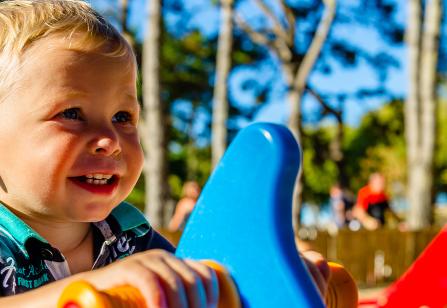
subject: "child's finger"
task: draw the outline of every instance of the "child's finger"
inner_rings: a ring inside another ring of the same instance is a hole
[[[326,293],[327,289],[327,280],[323,275],[323,274],[314,262],[318,262],[317,256],[309,252],[305,252],[304,254],[303,252],[303,260],[319,290],[322,296],[324,297]]]
[[[105,289],[117,287],[119,285],[131,285],[137,287],[149,307],[168,308],[166,294],[158,274],[151,270],[140,260],[134,258],[131,260],[122,260],[101,269],[90,272],[88,275],[93,276],[89,279],[85,279],[96,285],[97,289]]]
[[[164,258],[164,261],[178,274],[181,279],[187,295],[189,307],[205,308],[207,305],[207,300],[205,288],[200,277],[196,272],[196,271],[183,261],[173,256],[169,255]]]
[[[165,292],[160,280],[156,274],[151,271],[147,271],[145,268],[141,268],[138,272],[137,279],[132,282],[138,287],[141,293],[145,299],[148,307],[154,307],[167,308],[168,304]]]
[[[189,260],[184,260],[189,266],[195,270],[202,280],[206,292],[207,298],[207,302],[208,306],[216,307],[218,302],[219,296],[219,288],[217,276],[214,270],[208,266],[200,262]]]
[[[319,253],[315,251],[309,250],[307,251],[302,252],[303,256],[316,265],[318,269],[321,273],[326,282],[327,280],[328,282],[330,275],[331,271],[326,259]]]
[[[184,284],[181,277],[175,269],[173,269],[171,265],[167,263],[164,258],[160,258],[146,263],[145,266],[157,274],[159,278],[167,299],[168,305],[170,307],[175,307],[184,308],[188,307],[188,302],[185,290]]]

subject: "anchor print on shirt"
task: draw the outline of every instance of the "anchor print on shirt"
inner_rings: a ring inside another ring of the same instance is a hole
[[[15,293],[16,282],[15,281],[15,275],[14,275],[16,271],[15,262],[13,258],[12,257],[8,257],[5,262],[0,256],[0,262],[3,266],[3,267],[0,271],[0,275],[4,277],[3,278],[2,284],[4,288],[9,288],[9,281],[12,280],[12,292]]]
[[[136,247],[135,245],[131,245],[130,243],[132,239],[133,238],[128,238],[126,234],[122,234],[119,238],[116,243],[116,244],[117,245],[112,247],[112,251],[114,258],[122,258],[126,256],[130,255],[135,251]],[[118,256],[117,250],[121,254]]]

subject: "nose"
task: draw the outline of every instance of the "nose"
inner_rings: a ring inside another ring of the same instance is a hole
[[[120,155],[121,151],[121,147],[118,135],[112,130],[107,129],[107,130],[104,129],[96,132],[94,137],[91,141],[89,146],[89,150],[91,154],[96,155],[100,155],[116,157]]]

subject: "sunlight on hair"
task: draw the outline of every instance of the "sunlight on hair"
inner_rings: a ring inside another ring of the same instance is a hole
[[[34,43],[39,40],[56,34],[61,35],[67,40],[67,48],[76,50],[97,52],[106,56],[119,57],[129,55],[133,56],[132,49],[126,41],[113,26],[100,15],[92,9],[90,5],[84,1],[78,0],[16,0],[0,2],[0,103],[4,98],[5,94],[14,82],[13,72],[19,68],[25,51]]]

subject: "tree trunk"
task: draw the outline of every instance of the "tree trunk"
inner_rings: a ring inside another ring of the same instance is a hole
[[[338,177],[338,181],[342,188],[347,188],[348,183],[348,179],[345,172],[345,166],[343,148],[344,133],[343,112],[343,108],[341,104],[337,109],[333,108],[317,93],[308,85],[306,87],[307,92],[315,98],[319,102],[325,113],[333,115],[336,119],[336,128],[335,135],[331,141],[329,145],[329,151],[330,159],[335,162],[337,167]]]
[[[422,16],[422,2],[413,0],[409,3],[408,38],[410,62],[410,88],[405,111],[408,166],[408,199],[410,207],[408,222],[411,229],[421,229],[430,225],[432,219],[433,173],[436,132],[436,92],[437,84],[436,80],[440,29],[441,21],[441,0],[427,0],[424,19]],[[422,24],[424,24],[424,30],[422,34]]]
[[[317,31],[307,52],[305,57],[298,67],[294,77],[291,81],[286,81],[289,88],[288,99],[290,106],[289,128],[292,132],[300,145],[302,146],[301,141],[302,137],[301,132],[302,121],[301,116],[301,103],[305,88],[310,74],[319,56],[321,50],[328,35],[335,16],[336,8],[336,0],[325,0],[325,12],[319,24]],[[301,176],[302,170],[301,166],[295,185],[293,200],[293,216],[295,232],[297,230],[299,223],[302,199],[302,178]],[[286,76],[286,80],[290,78]]]
[[[418,156],[418,150],[420,142],[419,127],[420,129],[419,116],[420,95],[419,90],[421,39],[422,15],[422,5],[421,0],[409,0],[408,3],[407,40],[409,57],[409,73],[408,96],[405,105],[405,133],[407,148],[407,197],[409,205],[409,215],[408,219],[410,226],[414,226],[418,225],[419,213],[419,205],[423,204],[423,200],[419,198],[423,195],[420,190],[422,186],[420,182],[422,170]]]
[[[319,23],[317,31],[305,56],[301,63],[297,63],[292,60],[296,54],[295,45],[295,34],[296,26],[293,11],[286,3],[286,1],[280,1],[280,5],[289,25],[285,26],[275,15],[274,11],[262,0],[258,0],[257,3],[260,9],[262,10],[272,23],[272,29],[273,36],[267,35],[267,31],[256,31],[250,27],[248,23],[244,22],[236,15],[236,22],[249,36],[253,42],[257,43],[266,47],[275,53],[281,63],[281,67],[288,91],[286,95],[290,109],[289,128],[301,146],[301,102],[308,78],[317,60],[323,45],[331,28],[335,16],[336,8],[336,0],[324,0],[325,9],[322,17]],[[302,168],[300,168],[300,173],[297,178],[293,199],[293,223],[295,231],[297,231],[300,214],[302,194],[302,185],[301,172]]]
[[[215,167],[226,150],[227,142],[227,125],[226,127],[228,116],[228,100],[227,96],[228,90],[228,77],[231,66],[231,57],[233,34],[233,0],[221,0],[221,14],[220,29],[218,42],[217,61],[213,104],[212,137],[212,167]]]
[[[120,22],[121,24],[122,34],[131,46],[133,49],[134,47],[134,40],[130,32],[129,31],[128,25],[129,9],[129,0],[121,0],[121,18]]]
[[[348,181],[347,177],[345,173],[345,165],[343,149],[344,131],[344,127],[342,115],[342,110],[340,113],[335,115],[336,117],[337,123],[335,136],[330,145],[330,154],[331,158],[335,163],[337,167],[338,173],[338,181],[342,188],[348,188]]]
[[[127,26],[129,9],[129,0],[120,0],[121,4],[121,24],[122,30],[123,32],[127,32],[128,30]]]
[[[163,223],[163,207],[167,200],[168,195],[166,169],[166,139],[164,123],[164,115],[160,92],[160,53],[162,24],[161,17],[162,0],[153,0],[148,1],[149,9],[149,20],[143,47],[143,83],[144,105],[143,113],[144,117],[143,138],[143,144],[145,148],[145,174],[146,208],[145,212],[154,227],[160,227]]]
[[[292,211],[293,225],[295,232],[298,231],[300,220],[301,214],[302,196],[303,180],[302,176],[303,170],[303,160],[302,158],[303,152],[302,148],[303,146],[301,141],[302,139],[301,131],[302,133],[301,110],[301,104],[303,92],[299,89],[295,88],[291,88],[288,93],[288,100],[290,108],[289,128],[300,146],[301,151],[300,164],[301,165],[296,179],[295,186],[293,194],[293,204]]]

